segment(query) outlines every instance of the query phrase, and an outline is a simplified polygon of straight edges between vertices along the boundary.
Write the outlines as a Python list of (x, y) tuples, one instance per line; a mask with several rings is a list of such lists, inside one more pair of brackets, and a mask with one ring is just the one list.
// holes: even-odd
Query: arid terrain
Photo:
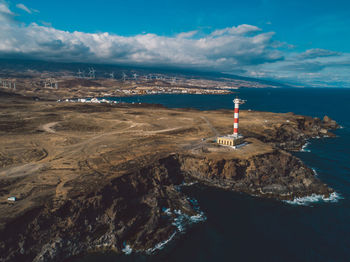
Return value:
[[(58, 261), (83, 252), (105, 249), (120, 252), (128, 244), (135, 250), (146, 251), (168, 238), (174, 231), (170, 216), (164, 216), (164, 209), (177, 210), (189, 215), (195, 215), (196, 211), (183, 193), (175, 187), (185, 180), (196, 180), (209, 185), (268, 198), (289, 199), (314, 193), (328, 195), (333, 191), (314, 176), (313, 171), (287, 151), (300, 149), (307, 139), (317, 136), (333, 136), (328, 130), (336, 128), (337, 124), (326, 116), (323, 120), (291, 114), (283, 114), (249, 111), (242, 111), (240, 115), (240, 130), (248, 144), (236, 150), (226, 146), (220, 146), (215, 143), (216, 136), (232, 133), (232, 110), (200, 111), (189, 109), (170, 109), (155, 105), (57, 103), (48, 101), (39, 101), (1, 92), (0, 102), (0, 261)], [(14, 195), (18, 200), (12, 203), (6, 199)]]

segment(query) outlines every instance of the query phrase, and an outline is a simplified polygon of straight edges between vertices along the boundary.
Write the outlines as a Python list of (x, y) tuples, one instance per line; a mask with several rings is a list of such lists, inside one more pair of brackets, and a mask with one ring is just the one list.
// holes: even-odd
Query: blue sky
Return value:
[(183, 0), (173, 1), (145, 0), (129, 1), (95, 0), (54, 1), (32, 0), (6, 1), (0, 0), (0, 56), (12, 55), (62, 61), (68, 61), (165, 66), (211, 70), (256, 77), (271, 78), (288, 82), (298, 82), (313, 86), (329, 86), (350, 87), (350, 2), (341, 0), (301, 0), (287, 1), (277, 0), (213, 1)]

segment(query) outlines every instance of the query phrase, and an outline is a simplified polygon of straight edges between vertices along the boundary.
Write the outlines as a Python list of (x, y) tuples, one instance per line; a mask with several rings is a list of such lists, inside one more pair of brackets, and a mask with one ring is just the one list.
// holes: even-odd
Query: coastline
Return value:
[[(214, 145), (212, 129), (200, 117), (205, 117), (222, 133), (229, 133), (232, 111), (222, 110), (200, 112), (192, 109), (170, 109), (149, 105), (134, 105), (113, 106), (100, 104), (92, 105), (22, 101), (7, 107), (23, 117), (16, 121), (25, 121), (23, 127), (15, 126), (1, 135), (10, 140), (21, 136), (29, 138), (39, 146), (20, 163), (11, 162), (9, 151), (6, 160), (2, 162), (3, 170), (13, 175), (1, 179), (8, 184), (2, 184), (3, 195), (13, 194), (18, 186), (33, 180), (42, 190), (37, 192), (35, 187), (23, 195), (15, 205), (1, 204), (10, 213), (25, 204), (27, 199), (36, 204), (2, 221), (1, 231), (7, 256), (4, 261), (15, 256), (23, 256), (39, 261), (63, 259), (91, 250), (112, 250), (119, 252), (134, 250), (149, 250), (169, 239), (174, 233), (175, 226), (173, 219), (182, 215), (195, 218), (199, 214), (187, 197), (176, 189), (186, 178), (197, 180), (208, 185), (264, 197), (290, 200), (320, 193), (328, 197), (335, 192), (316, 178), (313, 171), (286, 151), (299, 150), (306, 141), (314, 136), (333, 136), (327, 130), (337, 128), (337, 124), (327, 117), (323, 120), (289, 114), (243, 111), (242, 131), (249, 143), (239, 152)], [(40, 167), (24, 177), (17, 175), (15, 167), (29, 165)], [(47, 244), (43, 246), (42, 242), (30, 241), (28, 235), (36, 236), (45, 235)], [(42, 128), (43, 123), (59, 123), (50, 127), (51, 133)], [(18, 236), (23, 238), (22, 242), (9, 233), (19, 227)], [(115, 148), (122, 150), (128, 144), (131, 154), (116, 152)], [(167, 117), (166, 126), (160, 126), (158, 119)], [(171, 216), (164, 216), (163, 207), (173, 211)], [(38, 121), (25, 122), (28, 113)], [(269, 120), (272, 124), (266, 127), (260, 118)], [(46, 188), (42, 186), (48, 183), (36, 178), (44, 178), (52, 184)], [(208, 143), (202, 143), (201, 137), (209, 137)], [(139, 143), (142, 147), (130, 147), (131, 143)], [(48, 155), (44, 157), (40, 150), (46, 150)], [(157, 153), (151, 145), (157, 143)], [(15, 242), (21, 242), (22, 247), (16, 247)], [(61, 119), (61, 113), (70, 116)], [(126, 144), (116, 144), (124, 139)], [(48, 143), (54, 143), (56, 147), (50, 147)], [(103, 120), (104, 125), (95, 125)], [(85, 220), (88, 215), (94, 218)], [(157, 109), (157, 118), (153, 114)], [(57, 183), (57, 176), (61, 182)]]

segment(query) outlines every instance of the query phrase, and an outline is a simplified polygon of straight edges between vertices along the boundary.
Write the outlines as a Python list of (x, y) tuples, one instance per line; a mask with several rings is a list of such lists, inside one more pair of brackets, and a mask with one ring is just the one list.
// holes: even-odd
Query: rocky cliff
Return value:
[[(91, 251), (113, 250), (117, 252), (141, 251), (150, 253), (180, 231), (179, 222), (184, 217), (189, 220), (200, 218), (197, 207), (178, 187), (186, 180), (195, 180), (207, 185), (267, 198), (286, 199), (313, 194), (329, 195), (333, 190), (316, 178), (311, 170), (288, 151), (299, 150), (306, 141), (313, 137), (333, 136), (328, 130), (337, 128), (336, 122), (327, 117), (320, 119), (289, 114), (276, 114), (264, 112), (242, 112), (241, 132), (245, 135), (247, 144), (238, 150), (217, 145), (213, 140), (218, 133), (230, 133), (232, 112), (218, 111), (201, 112), (193, 110), (157, 108), (137, 106), (112, 107), (108, 105), (64, 105), (36, 103), (33, 108), (32, 102), (24, 102), (19, 105), (8, 105), (7, 110), (18, 118), (0, 117), (0, 124), (6, 124), (10, 131), (0, 130), (0, 158), (1, 162), (0, 181), (0, 261), (59, 261)], [(13, 195), (18, 197), (18, 202), (10, 203), (3, 199)], [(22, 121), (20, 126), (14, 122), (17, 118)], [(30, 152), (45, 152), (40, 154)]]
[(1, 261), (61, 261), (65, 259), (88, 251), (101, 250), (113, 250), (120, 253), (126, 247), (142, 251), (152, 250), (156, 245), (167, 239), (176, 231), (176, 226), (172, 223), (175, 217), (165, 210), (178, 210), (190, 216), (196, 214), (191, 203), (175, 186), (180, 184), (183, 180), (179, 164), (174, 156), (169, 156), (133, 173), (129, 173), (100, 185), (97, 190), (83, 195), (72, 195), (70, 199), (55, 205), (51, 202), (25, 213), (1, 229)]
[(238, 159), (214, 159), (189, 155), (180, 156), (180, 161), (182, 170), (191, 177), (208, 185), (258, 196), (279, 199), (292, 199), (295, 197), (301, 197), (313, 194), (313, 193), (328, 196), (333, 190), (316, 178), (312, 170), (304, 165), (299, 159), (284, 151), (276, 149), (273, 152), (260, 155), (244, 160)]

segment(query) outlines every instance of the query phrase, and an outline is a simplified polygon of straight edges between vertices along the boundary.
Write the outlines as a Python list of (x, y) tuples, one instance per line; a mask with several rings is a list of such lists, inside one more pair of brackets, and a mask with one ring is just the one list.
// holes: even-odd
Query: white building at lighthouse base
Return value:
[(233, 135), (229, 135), (217, 137), (216, 142), (221, 145), (228, 146), (230, 146), (234, 148), (238, 148), (240, 145), (244, 144), (244, 137), (241, 135), (236, 136), (232, 134)]

